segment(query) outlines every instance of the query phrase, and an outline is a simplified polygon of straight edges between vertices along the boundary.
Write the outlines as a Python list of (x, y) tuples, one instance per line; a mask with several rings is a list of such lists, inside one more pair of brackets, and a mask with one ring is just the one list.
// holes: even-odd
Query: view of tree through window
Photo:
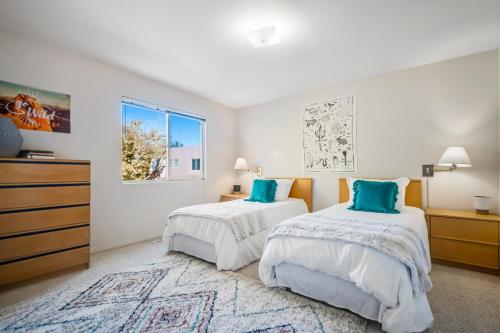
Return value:
[[(136, 102), (122, 101), (122, 180), (127, 181), (138, 181), (180, 179), (203, 179), (203, 142), (204, 120), (157, 107), (146, 106)], [(197, 161), (196, 168), (193, 168), (193, 160)]]

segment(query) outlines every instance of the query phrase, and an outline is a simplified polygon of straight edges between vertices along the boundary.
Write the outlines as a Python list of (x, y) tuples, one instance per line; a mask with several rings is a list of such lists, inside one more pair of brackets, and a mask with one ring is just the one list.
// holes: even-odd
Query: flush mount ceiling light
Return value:
[(247, 37), (253, 46), (257, 48), (274, 45), (279, 44), (281, 40), (278, 35), (275, 26), (269, 26), (255, 30), (249, 31), (246, 32)]

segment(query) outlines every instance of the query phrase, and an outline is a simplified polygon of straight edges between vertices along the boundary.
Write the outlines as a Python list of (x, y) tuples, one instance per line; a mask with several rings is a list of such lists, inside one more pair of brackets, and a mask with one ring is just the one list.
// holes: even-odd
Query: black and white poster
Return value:
[(333, 172), (356, 172), (356, 113), (355, 96), (346, 96), (325, 101), (313, 103), (305, 105), (303, 126), (304, 172), (318, 172), (322, 171)]

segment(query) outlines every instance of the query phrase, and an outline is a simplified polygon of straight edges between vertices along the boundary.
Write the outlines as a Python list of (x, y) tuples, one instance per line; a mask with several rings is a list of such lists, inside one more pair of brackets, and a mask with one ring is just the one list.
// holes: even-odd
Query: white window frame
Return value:
[[(121, 146), (123, 142), (123, 115), (122, 106), (124, 103), (157, 111), (166, 113), (166, 132), (167, 160), (167, 179), (147, 180), (125, 180), (122, 178), (122, 184), (142, 184), (163, 183), (183, 181), (205, 181), (207, 172), (206, 167), (206, 118), (200, 115), (188, 112), (174, 108), (160, 105), (134, 98), (122, 96), (120, 103), (121, 127)], [(169, 115), (173, 114), (196, 119), (201, 122), (200, 131), (201, 145), (200, 164), (201, 178), (171, 179), (170, 170), (171, 172), (170, 157), (170, 146), (169, 142), (170, 136), (170, 130)], [(121, 147), (121, 154), (123, 154), (123, 147)], [(120, 176), (121, 174), (121, 168), (120, 170)]]

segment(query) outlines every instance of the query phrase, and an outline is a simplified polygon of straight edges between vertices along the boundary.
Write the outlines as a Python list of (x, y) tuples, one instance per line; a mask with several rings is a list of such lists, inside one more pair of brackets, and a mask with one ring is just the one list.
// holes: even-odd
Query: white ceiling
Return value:
[[(239, 108), (322, 87), (333, 84), (500, 47), (500, 0), (323, 0), (244, 1), (232, 0), (50, 0), (0, 0), (0, 28), (19, 33), (63, 48), (81, 53), (142, 75), (183, 89), (234, 108)], [(283, 42), (279, 45), (254, 49), (246, 38), (245, 31), (268, 24), (275, 24)]]

